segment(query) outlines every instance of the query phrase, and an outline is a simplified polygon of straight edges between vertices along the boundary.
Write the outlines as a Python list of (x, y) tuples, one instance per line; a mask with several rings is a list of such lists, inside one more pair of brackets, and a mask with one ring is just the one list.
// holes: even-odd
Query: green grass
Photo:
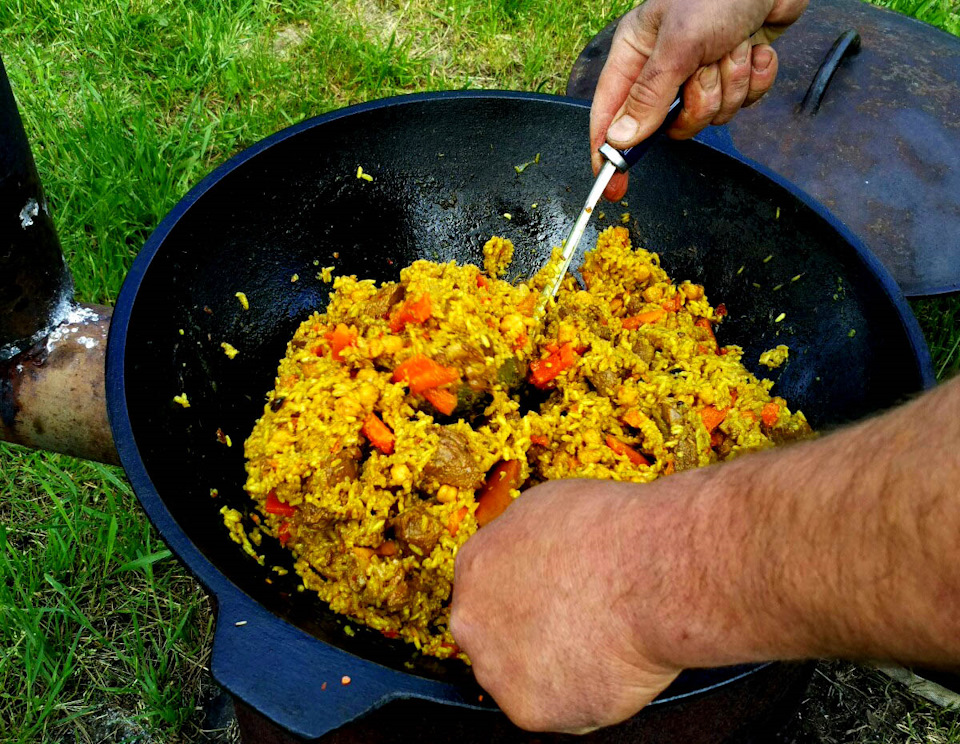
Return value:
[[(0, 49), (15, 89), (81, 300), (112, 303), (133, 257), (157, 222), (196, 181), (223, 159), (282, 127), (339, 106), (398, 93), (458, 87), (493, 87), (562, 92), (575, 55), (606, 22), (631, 6), (628, 0), (300, 0), (4, 0), (0, 5)], [(200, 735), (197, 706), (212, 689), (205, 667), (212, 631), (209, 603), (147, 524), (119, 470), (0, 444), (0, 742), (197, 741)], [(872, 675), (859, 673), (866, 699), (857, 698), (849, 715), (863, 718), (868, 710), (894, 711), (873, 741), (960, 741), (957, 720), (911, 698), (908, 705), (882, 706), (892, 693)], [(942, 298), (914, 303), (942, 376), (960, 367), (959, 299)], [(891, 0), (885, 3), (960, 35), (960, 12), (943, 1)], [(846, 684), (846, 666), (826, 670), (836, 684)], [(923, 739), (903, 731), (921, 725)]]

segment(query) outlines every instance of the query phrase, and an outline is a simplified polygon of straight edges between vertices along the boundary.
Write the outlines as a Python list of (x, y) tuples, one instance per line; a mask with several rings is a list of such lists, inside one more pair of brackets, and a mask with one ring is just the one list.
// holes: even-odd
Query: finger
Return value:
[(684, 86), (683, 99), (683, 108), (676, 121), (669, 131), (669, 137), (676, 139), (689, 139), (710, 124), (719, 111), (722, 99), (722, 88), (720, 82), (720, 67), (716, 62), (701, 68)]
[(719, 111), (712, 121), (715, 125), (724, 124), (730, 121), (741, 107), (749, 90), (751, 68), (750, 64), (751, 48), (749, 40), (744, 40), (730, 53), (724, 56), (720, 63), (720, 71), (722, 91), (722, 103)]
[(777, 76), (778, 68), (778, 57), (775, 51), (771, 46), (764, 44), (753, 47), (751, 58), (751, 68), (748, 92), (743, 104), (744, 107), (752, 105), (771, 89)]
[(619, 110), (653, 50), (656, 39), (655, 25), (658, 21), (649, 10), (643, 11), (649, 6), (639, 6), (624, 16), (617, 28), (607, 60), (601, 72), (591, 107), (590, 124), (590, 135), (593, 170), (596, 175), (604, 161), (597, 149), (606, 141), (607, 130)]
[(696, 71), (699, 65), (695, 58), (689, 57), (678, 59), (656, 47), (644, 66), (637, 80), (631, 87), (627, 97), (607, 131), (607, 141), (621, 149), (633, 146), (653, 134), (663, 121), (678, 91), (686, 80)]
[(626, 194), (628, 187), (628, 177), (626, 173), (615, 173), (604, 192), (604, 197), (611, 202), (616, 202), (622, 200)]

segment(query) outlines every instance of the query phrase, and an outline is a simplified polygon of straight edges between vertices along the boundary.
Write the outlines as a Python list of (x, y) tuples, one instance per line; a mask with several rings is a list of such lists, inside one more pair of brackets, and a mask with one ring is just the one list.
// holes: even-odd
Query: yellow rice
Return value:
[[(655, 254), (631, 247), (626, 228), (612, 227), (603, 232), (581, 268), (586, 290), (568, 276), (540, 327), (532, 315), (543, 276), (515, 286), (496, 278), (514, 251), (509, 242), (496, 237), (485, 247), (487, 275), (474, 266), (419, 261), (401, 271), (401, 290), (348, 276), (336, 277), (329, 307), (303, 321), (280, 364), (276, 384), (245, 446), (248, 490), (260, 519), (257, 533), (283, 539), (307, 590), (316, 592), (332, 609), (438, 657), (462, 656), (447, 628), (457, 549), (479, 528), (475, 516), (480, 483), (499, 462), (518, 460), (524, 487), (550, 479), (580, 477), (648, 482), (676, 471), (720, 461), (810, 432), (802, 413), (791, 413), (782, 399), (770, 397), (771, 382), (758, 380), (742, 366), (740, 347), (717, 348), (711, 327), (722, 320), (697, 284), (672, 284)], [(478, 391), (470, 415), (444, 416), (403, 380), (393, 381), (394, 369), (417, 354), (460, 372), (460, 379), (444, 387), (454, 393)], [(517, 382), (552, 365), (562, 347), (576, 359), (542, 390)], [(396, 328), (397, 307), (428, 294), (431, 317)], [(393, 452), (379, 451), (362, 429), (373, 413), (394, 433)], [(470, 451), (460, 470), (436, 467), (445, 443), (458, 442)], [(242, 530), (239, 512), (223, 510), (231, 534), (253, 557), (258, 554)], [(340, 325), (355, 340), (335, 355), (331, 333)]]

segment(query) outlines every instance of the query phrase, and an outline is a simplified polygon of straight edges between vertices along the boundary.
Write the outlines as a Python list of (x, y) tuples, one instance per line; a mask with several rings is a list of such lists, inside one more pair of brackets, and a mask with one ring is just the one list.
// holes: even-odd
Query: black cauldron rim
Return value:
[[(126, 399), (124, 367), (126, 342), (133, 307), (145, 274), (170, 232), (193, 205), (226, 175), (274, 145), (307, 130), (338, 119), (371, 110), (448, 99), (481, 98), (522, 99), (589, 109), (589, 103), (569, 97), (516, 91), (468, 90), (411, 94), (376, 100), (337, 110), (288, 127), (256, 143), (227, 160), (194, 186), (166, 215), (139, 252), (123, 284), (113, 316), (107, 351), (106, 382), (109, 417), (120, 459), (130, 483), (149, 518), (171, 550), (216, 600), (217, 618), (211, 670), (217, 681), (289, 731), (313, 739), (370, 711), (397, 699), (418, 698), (481, 710), (497, 711), (491, 700), (478, 701), (479, 687), (468, 689), (391, 669), (328, 645), (273, 614), (233, 583), (200, 551), (170, 514), (146, 469), (134, 437)], [(790, 193), (831, 225), (876, 278), (900, 318), (915, 357), (919, 375), (925, 389), (936, 384), (930, 356), (918, 324), (897, 285), (881, 263), (848, 228), (819, 203), (775, 173), (724, 145), (723, 139), (706, 136), (703, 144), (753, 169)], [(252, 665), (277, 654), (296, 655), (303, 653), (335, 670), (322, 705), (307, 705), (295, 675), (281, 683), (250, 672)], [(660, 697), (652, 705), (663, 705), (701, 695), (734, 683), (770, 665), (756, 664), (727, 669), (721, 680), (692, 691)], [(350, 685), (340, 685), (340, 671), (351, 678)], [(258, 628), (270, 628), (267, 640)], [(250, 649), (253, 633), (257, 641), (256, 650)]]

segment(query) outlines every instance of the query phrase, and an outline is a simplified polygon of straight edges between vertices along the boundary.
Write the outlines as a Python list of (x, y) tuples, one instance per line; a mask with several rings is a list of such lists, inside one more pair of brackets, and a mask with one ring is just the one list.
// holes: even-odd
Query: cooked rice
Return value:
[[(401, 271), (401, 283), (382, 286), (350, 276), (336, 277), (328, 309), (305, 320), (290, 343), (264, 410), (245, 445), (248, 490), (260, 519), (257, 529), (287, 545), (304, 584), (335, 610), (436, 657), (464, 657), (447, 629), (456, 551), (478, 528), (478, 497), (485, 479), (502, 477), (500, 462), (516, 461), (523, 487), (550, 479), (580, 477), (648, 482), (673, 472), (720, 461), (810, 432), (804, 418), (743, 367), (739, 346), (718, 347), (711, 327), (721, 321), (698, 284), (673, 285), (654, 253), (631, 249), (626, 228), (605, 230), (583, 264), (584, 291), (568, 275), (538, 334), (533, 313), (544, 274), (517, 286), (495, 278), (512, 255), (510, 242), (495, 238), (486, 245), (488, 275), (474, 266), (419, 261)], [(411, 377), (395, 382), (394, 370), (420, 354), (459, 378), (415, 395)], [(233, 509), (223, 512), (232, 537), (258, 558)], [(372, 413), (392, 432), (392, 448), (370, 423)], [(458, 409), (448, 416), (438, 411), (456, 394)], [(522, 380), (540, 380), (541, 391)]]

